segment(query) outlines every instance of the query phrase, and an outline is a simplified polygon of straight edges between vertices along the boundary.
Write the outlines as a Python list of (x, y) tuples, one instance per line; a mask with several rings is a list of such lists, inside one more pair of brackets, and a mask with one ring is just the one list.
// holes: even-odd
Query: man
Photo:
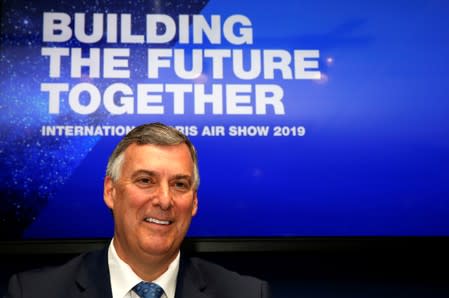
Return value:
[(134, 297), (180, 298), (233, 297), (270, 297), (267, 283), (251, 277), (242, 276), (218, 266), (197, 258), (185, 259), (180, 256), (180, 246), (187, 232), (192, 218), (197, 212), (198, 206), (197, 191), (199, 183), (198, 163), (195, 149), (187, 137), (175, 129), (159, 123), (153, 123), (137, 127), (121, 140), (109, 158), (104, 185), (104, 202), (112, 210), (114, 221), (114, 236), (108, 247), (101, 251), (86, 253), (59, 267), (23, 273), (12, 276), (9, 285), (9, 297), (111, 297), (115, 298)]

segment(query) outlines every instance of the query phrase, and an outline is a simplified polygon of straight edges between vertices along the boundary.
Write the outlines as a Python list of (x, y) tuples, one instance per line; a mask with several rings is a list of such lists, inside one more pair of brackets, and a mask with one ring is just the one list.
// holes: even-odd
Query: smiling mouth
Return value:
[(147, 217), (146, 219), (145, 217), (145, 221), (151, 223), (153, 223), (161, 225), (168, 225), (172, 223), (172, 221), (164, 220), (159, 220), (151, 217)]

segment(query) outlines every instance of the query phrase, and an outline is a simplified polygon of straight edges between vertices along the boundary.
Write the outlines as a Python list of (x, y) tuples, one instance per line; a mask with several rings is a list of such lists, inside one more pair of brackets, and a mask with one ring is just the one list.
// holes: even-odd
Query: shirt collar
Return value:
[[(113, 244), (114, 238), (109, 245), (108, 254), (108, 263), (110, 275), (111, 287), (113, 298), (118, 298), (129, 297), (128, 294), (131, 289), (137, 284), (143, 280), (136, 275), (129, 265), (122, 260), (118, 255)], [(166, 272), (165, 272), (155, 280), (151, 281), (159, 285), (164, 291), (167, 298), (175, 298), (176, 283), (177, 277), (179, 271), (180, 255), (179, 251), (176, 257), (169, 266)]]

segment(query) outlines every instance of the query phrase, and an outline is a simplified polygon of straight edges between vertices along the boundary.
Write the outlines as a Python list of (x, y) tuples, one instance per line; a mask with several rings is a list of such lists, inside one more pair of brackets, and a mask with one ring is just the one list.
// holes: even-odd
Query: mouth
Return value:
[(144, 220), (147, 222), (156, 224), (161, 225), (169, 225), (173, 222), (169, 220), (161, 220), (151, 217), (146, 217)]

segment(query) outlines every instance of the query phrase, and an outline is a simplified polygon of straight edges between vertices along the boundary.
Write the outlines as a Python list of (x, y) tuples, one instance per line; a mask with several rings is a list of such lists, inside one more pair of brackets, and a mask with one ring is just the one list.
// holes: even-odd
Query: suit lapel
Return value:
[(199, 269), (188, 259), (181, 258), (180, 269), (178, 274), (176, 290), (175, 298), (208, 298), (209, 296), (205, 292), (207, 285)]
[(76, 282), (79, 292), (74, 296), (87, 298), (106, 297), (104, 298), (112, 297), (112, 292), (110, 282), (110, 278), (107, 255), (108, 251), (108, 245), (102, 250), (86, 254), (77, 275)]
[[(108, 245), (103, 250), (89, 253), (84, 256), (79, 270), (76, 276), (76, 284), (77, 290), (71, 292), (67, 297), (99, 298), (97, 297), (108, 298), (112, 298), (112, 292), (110, 282), (110, 277), (108, 265)], [(213, 298), (205, 293), (207, 284), (201, 272), (189, 259), (181, 258), (179, 271), (177, 279), (176, 291), (175, 298)]]

